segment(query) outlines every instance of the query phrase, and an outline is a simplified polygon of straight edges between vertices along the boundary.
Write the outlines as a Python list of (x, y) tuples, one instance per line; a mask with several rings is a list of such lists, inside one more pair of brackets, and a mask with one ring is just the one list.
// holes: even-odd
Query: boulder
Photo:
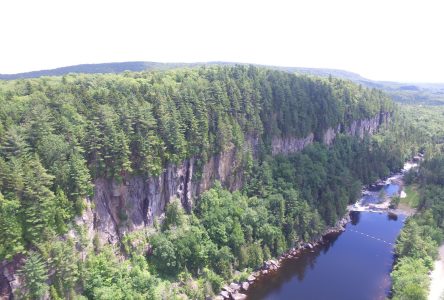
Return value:
[(236, 300), (244, 300), (248, 297), (244, 294), (240, 293), (235, 293), (231, 294), (231, 299)]
[(240, 289), (240, 285), (236, 283), (231, 283), (229, 287), (234, 291), (234, 292), (239, 290)]
[(250, 277), (249, 275), (247, 279), (250, 283), (255, 281), (256, 279), (257, 278), (253, 275), (250, 275)]
[(214, 297), (213, 296), (213, 300), (223, 300), (226, 298), (222, 297), (224, 296), (218, 295)]
[(247, 291), (249, 287), (250, 284), (248, 282), (244, 282), (241, 284), (242, 288), (243, 291)]
[(280, 267), (278, 266), (280, 265), (278, 261), (274, 260), (270, 260), (270, 263), (276, 267)]
[(225, 299), (230, 299), (230, 293), (226, 291), (221, 291), (220, 294), (220, 296), (224, 297), (222, 298)]
[(234, 292), (233, 289), (229, 286), (226, 285), (222, 287), (222, 290), (227, 292), (230, 293)]

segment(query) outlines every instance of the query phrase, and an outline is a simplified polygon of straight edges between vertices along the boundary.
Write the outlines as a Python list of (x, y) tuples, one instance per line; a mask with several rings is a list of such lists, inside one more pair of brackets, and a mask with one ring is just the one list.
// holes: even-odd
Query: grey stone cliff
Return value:
[[(242, 188), (242, 171), (235, 147), (231, 147), (227, 150), (212, 157), (204, 164), (199, 179), (195, 175), (195, 158), (188, 159), (177, 165), (168, 164), (160, 176), (144, 178), (140, 176), (131, 176), (124, 178), (122, 183), (117, 183), (109, 179), (98, 179), (94, 182), (95, 190), (92, 201), (94, 205), (93, 216), (93, 227), (102, 243), (117, 243), (124, 234), (153, 224), (155, 218), (162, 218), (166, 205), (174, 198), (179, 199), (186, 210), (190, 211), (193, 206), (193, 200), (201, 193), (211, 188), (216, 180), (220, 181), (223, 186), (231, 190)], [(355, 121), (348, 126), (339, 125), (335, 128), (327, 128), (320, 142), (330, 145), (334, 140), (337, 134), (342, 133), (362, 138), (367, 134), (374, 134), (382, 123), (387, 123), (390, 117), (390, 113), (382, 113), (372, 118)], [(287, 154), (298, 152), (314, 142), (314, 136), (311, 132), (306, 138), (284, 137), (277, 137), (272, 139), (272, 155)], [(253, 154), (257, 153), (258, 143), (258, 138), (246, 138), (244, 148), (252, 150)]]

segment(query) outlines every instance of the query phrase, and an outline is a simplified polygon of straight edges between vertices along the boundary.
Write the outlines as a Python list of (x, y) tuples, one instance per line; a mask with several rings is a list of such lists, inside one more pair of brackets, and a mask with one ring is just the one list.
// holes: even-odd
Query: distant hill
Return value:
[[(166, 67), (171, 67), (172, 64), (168, 64), (153, 62), (145, 62), (140, 61), (136, 62), (124, 62), (112, 63), (90, 64), (85, 64), (63, 67), (53, 69), (34, 71), (22, 73), (12, 74), (0, 74), (0, 79), (6, 80), (30, 78), (35, 78), (45, 76), (59, 76), (71, 73), (85, 73), (89, 74), (98, 73), (120, 73), (126, 71), (133, 71), (137, 72), (142, 71), (153, 69), (162, 69)], [(182, 64), (177, 64), (178, 67)]]
[[(444, 84), (434, 83), (405, 83), (382, 81), (376, 81), (365, 78), (358, 74), (343, 70), (316, 68), (288, 67), (259, 65), (259, 66), (286, 71), (292, 73), (325, 77), (331, 76), (344, 79), (349, 80), (367, 87), (381, 89), (390, 94), (395, 101), (403, 103), (433, 105), (444, 105)], [(13, 74), (0, 74), (0, 80), (8, 80), (40, 77), (45, 76), (59, 76), (71, 73), (85, 73), (89, 74), (96, 73), (120, 73), (126, 71), (133, 71), (138, 72), (152, 70), (164, 70), (183, 67), (196, 67), (206, 65), (234, 65), (240, 63), (228, 62), (207, 62), (185, 63), (165, 63), (137, 61), (135, 62), (121, 62), (94, 64), (83, 64), (52, 69)]]

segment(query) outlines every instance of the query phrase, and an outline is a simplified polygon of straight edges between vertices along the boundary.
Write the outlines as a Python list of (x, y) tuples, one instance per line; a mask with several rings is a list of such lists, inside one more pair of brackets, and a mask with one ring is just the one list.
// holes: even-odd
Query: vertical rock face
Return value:
[(336, 137), (336, 135), (340, 132), (341, 126), (342, 125), (337, 125), (339, 126), (335, 129), (331, 127), (328, 128), (324, 133), (322, 140), (323, 143), (327, 145), (331, 145)]
[(272, 155), (283, 154), (288, 154), (300, 151), (309, 145), (313, 143), (314, 139), (314, 134), (310, 133), (307, 137), (303, 138), (287, 137), (282, 138), (276, 137), (272, 139)]
[(166, 204), (174, 197), (179, 199), (184, 207), (189, 210), (192, 205), (191, 201), (192, 197), (192, 184), (191, 180), (193, 175), (194, 160), (190, 159), (183, 162), (179, 165), (168, 164), (160, 176), (144, 178), (140, 176), (130, 176), (123, 178), (122, 182), (118, 183), (112, 180), (100, 178), (95, 181), (95, 188), (93, 201), (95, 205), (94, 216), (94, 226), (98, 233), (102, 243), (107, 242), (115, 244), (124, 233), (136, 230), (152, 224), (155, 217), (161, 216), (165, 209)]
[(18, 275), (17, 274), (17, 270), (23, 266), (24, 262), (24, 254), (18, 254), (10, 261), (4, 261), (0, 262), (0, 300), (6, 300), (13, 299), (13, 292), (17, 290), (22, 284)]
[(153, 224), (154, 219), (163, 215), (166, 205), (174, 198), (179, 199), (186, 210), (190, 211), (193, 205), (192, 200), (202, 192), (211, 188), (215, 181), (219, 180), (223, 185), (231, 190), (239, 189), (242, 185), (241, 172), (237, 172), (239, 165), (236, 149), (232, 146), (231, 149), (210, 158), (208, 162), (202, 167), (202, 175), (198, 179), (193, 177), (194, 173), (195, 163), (193, 158), (184, 161), (178, 165), (168, 164), (160, 176), (144, 178), (140, 176), (131, 176), (124, 178), (120, 184), (112, 180), (100, 178), (95, 181), (95, 188), (93, 202), (95, 207), (94, 212), (94, 227), (102, 244), (107, 243), (115, 244), (124, 234)]
[[(339, 124), (336, 128), (330, 127), (325, 130), (320, 141), (321, 142), (327, 145), (331, 145), (339, 133), (343, 133), (347, 135), (360, 137), (362, 139), (366, 135), (371, 135), (377, 132), (377, 131), (381, 125), (386, 124), (390, 121), (391, 113), (381, 113), (371, 118), (353, 121), (350, 125)], [(311, 133), (304, 138), (288, 137), (275, 137), (272, 141), (272, 155), (283, 154), (289, 154), (301, 151), (307, 146), (313, 143), (315, 139), (313, 133)]]
[(357, 136), (362, 139), (367, 135), (372, 135), (376, 133), (381, 125), (385, 125), (389, 123), (392, 114), (388, 112), (384, 112), (377, 115), (372, 118), (353, 121), (350, 125), (346, 126), (340, 124), (335, 128), (329, 127), (324, 133), (322, 140), (323, 143), (327, 145), (331, 145), (336, 137), (337, 134), (342, 133), (351, 136)]
[(381, 114), (369, 119), (365, 119), (353, 121), (345, 130), (345, 133), (352, 136), (358, 136), (362, 138), (367, 134), (374, 134), (378, 129), (382, 122), (386, 122), (387, 115), (382, 113), (383, 114)]
[(371, 134), (375, 133), (378, 128), (379, 128), (380, 116), (376, 116), (373, 118), (354, 121), (345, 129), (345, 133), (349, 135), (356, 136), (358, 136), (363, 139), (366, 134)]
[(6, 277), (4, 273), (5, 271), (7, 272), (6, 268), (4, 271), (0, 273), (0, 300), (8, 300), (10, 296), (11, 294), (12, 296), (12, 289), (10, 285), (10, 282), (13, 280), (9, 280), (8, 277)]
[[(112, 180), (100, 178), (95, 181), (94, 204), (93, 217), (94, 229), (102, 243), (116, 243), (124, 234), (153, 224), (154, 219), (163, 215), (166, 205), (174, 198), (179, 199), (186, 210), (191, 211), (194, 199), (203, 192), (211, 188), (216, 180), (220, 181), (223, 186), (231, 190), (242, 188), (242, 167), (239, 154), (247, 150), (251, 151), (254, 157), (258, 155), (259, 137), (247, 137), (242, 151), (237, 150), (233, 145), (222, 153), (212, 156), (199, 171), (200, 175), (196, 176), (195, 163), (195, 158), (188, 159), (177, 165), (168, 164), (161, 175), (157, 177), (130, 176), (123, 178), (122, 182), (118, 183)], [(384, 113), (369, 119), (354, 121), (348, 126), (339, 125), (335, 128), (329, 128), (324, 132), (321, 142), (330, 146), (337, 134), (343, 133), (363, 138), (366, 134), (374, 134), (382, 123), (387, 123), (390, 117), (390, 113)], [(283, 138), (277, 137), (272, 139), (272, 155), (287, 154), (298, 152), (314, 142), (314, 134), (312, 133), (304, 138), (287, 137)]]

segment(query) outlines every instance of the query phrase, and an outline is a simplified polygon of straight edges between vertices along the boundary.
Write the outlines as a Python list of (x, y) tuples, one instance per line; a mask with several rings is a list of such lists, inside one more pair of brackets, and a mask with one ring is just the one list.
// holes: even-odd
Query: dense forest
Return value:
[[(202, 299), (218, 291), (224, 281), (245, 276), (266, 259), (277, 256), (293, 245), (316, 237), (344, 215), (347, 205), (355, 200), (362, 186), (399, 169), (406, 158), (412, 155), (426, 138), (405, 120), (394, 105), (382, 92), (333, 78), (317, 79), (249, 66), (235, 66), (134, 73), (127, 72), (120, 75), (72, 75), (0, 82), (0, 260), (21, 262), (19, 272), (24, 284), (16, 293), (18, 297), (37, 299), (48, 293), (52, 299), (146, 299), (179, 298)], [(172, 200), (165, 210), (165, 218), (142, 230), (127, 233), (119, 245), (103, 245), (95, 240), (89, 242), (83, 229), (71, 221), (85, 210), (85, 199), (93, 196), (95, 178), (109, 178), (118, 182), (127, 176), (159, 176), (167, 163), (178, 163), (190, 157), (194, 157), (197, 171), (213, 155), (233, 148), (237, 149), (245, 184), (239, 191), (229, 191), (219, 183), (201, 195), (190, 212), (186, 213), (179, 201)], [(372, 118), (387, 111), (393, 116), (391, 122), (376, 135), (362, 137), (345, 135), (344, 129), (356, 120)], [(271, 156), (271, 142), (274, 137), (304, 137), (314, 133), (314, 143), (298, 153)], [(321, 144), (327, 128), (342, 128), (332, 145)], [(258, 138), (258, 149), (243, 149), (248, 138)]]

